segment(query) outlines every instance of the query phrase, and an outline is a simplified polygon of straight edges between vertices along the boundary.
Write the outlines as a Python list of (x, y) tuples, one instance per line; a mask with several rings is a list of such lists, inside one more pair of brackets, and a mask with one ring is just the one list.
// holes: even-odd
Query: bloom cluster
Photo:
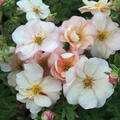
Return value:
[[(86, 109), (98, 108), (103, 106), (108, 98), (113, 94), (114, 90), (113, 85), (117, 80), (117, 78), (113, 78), (113, 73), (108, 76), (105, 72), (111, 73), (112, 69), (109, 67), (108, 62), (104, 59), (108, 59), (110, 55), (115, 54), (115, 51), (120, 50), (120, 29), (117, 23), (113, 22), (109, 16), (111, 11), (109, 5), (111, 3), (106, 0), (99, 0), (98, 2), (83, 0), (86, 6), (79, 8), (82, 13), (86, 12), (90, 12), (94, 15), (92, 18), (87, 20), (80, 16), (73, 16), (68, 20), (64, 21), (61, 26), (57, 27), (53, 22), (46, 22), (45, 19), (52, 15), (50, 12), (49, 6), (45, 5), (41, 0), (21, 0), (17, 2), (19, 9), (26, 13), (26, 19), (29, 21), (24, 25), (19, 26), (13, 33), (12, 38), (17, 47), (10, 47), (6, 50), (6, 54), (12, 53), (12, 56), (7, 58), (8, 63), (3, 62), (5, 61), (0, 61), (0, 66), (2, 71), (6, 72), (10, 72), (8, 76), (8, 84), (13, 87), (18, 91), (17, 95), (17, 100), (21, 102), (26, 104), (26, 108), (29, 109), (32, 114), (36, 114), (40, 112), (43, 107), (49, 107), (57, 102), (58, 98), (59, 100), (63, 88), (63, 93), (67, 100), (69, 104), (75, 105), (78, 104), (83, 108)], [(89, 51), (93, 57), (88, 59), (85, 55), (85, 51)], [(69, 50), (66, 51), (64, 48), (65, 43), (69, 43)], [(54, 118), (51, 116), (51, 120)]]

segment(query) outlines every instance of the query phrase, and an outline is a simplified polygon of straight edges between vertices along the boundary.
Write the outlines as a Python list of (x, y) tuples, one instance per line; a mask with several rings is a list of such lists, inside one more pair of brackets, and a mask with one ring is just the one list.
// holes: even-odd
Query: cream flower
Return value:
[(91, 50), (92, 55), (98, 57), (107, 59), (107, 57), (108, 59), (110, 55), (115, 53), (116, 50), (120, 50), (120, 29), (118, 28), (118, 24), (114, 22), (108, 17), (107, 18), (104, 14), (100, 13), (97, 13), (97, 15), (96, 13), (92, 19), (93, 22), (97, 29), (96, 39), (94, 44)]
[(83, 0), (83, 1), (86, 6), (80, 8), (78, 9), (82, 12), (80, 13), (88, 12), (92, 12), (92, 14), (94, 14), (98, 12), (101, 12), (108, 15), (110, 14), (110, 10), (109, 6), (111, 3), (107, 1), (109, 0), (100, 0), (97, 2), (93, 1)]
[(104, 73), (104, 72), (108, 71), (109, 73), (111, 70), (108, 65), (108, 64), (104, 59), (94, 58), (88, 59), (84, 56), (82, 57), (81, 57), (79, 61), (76, 65), (75, 67), (69, 69), (67, 73), (66, 74), (66, 81), (67, 83), (63, 85), (64, 93), (65, 97), (66, 95), (67, 101), (71, 104), (78, 104), (84, 108), (85, 109), (89, 109), (102, 107), (105, 103), (107, 98), (108, 98), (113, 94), (114, 90), (113, 86), (109, 81), (109, 76)]
[(29, 109), (32, 114), (34, 114), (38, 113), (41, 109), (41, 107), (48, 107), (55, 103), (60, 97), (60, 90), (62, 89), (60, 81), (57, 80), (49, 76), (43, 78), (43, 71), (42, 67), (35, 63), (31, 63), (33, 64), (24, 64), (24, 68), (25, 70), (21, 72), (16, 75), (17, 77), (16, 79), (17, 85), (16, 89), (20, 92), (17, 95), (17, 100), (23, 103), (26, 103), (26, 108)]
[(17, 2), (17, 4), (20, 8), (21, 9), (25, 12), (26, 12), (26, 16), (27, 20), (39, 18), (41, 19), (45, 19), (50, 13), (49, 6), (45, 5), (42, 1), (43, 0), (21, 0)]
[(16, 53), (18, 53), (19, 56), (21, 60), (25, 60), (29, 58), (35, 56), (33, 55), (39, 51), (50, 52), (51, 52), (59, 46), (61, 46), (58, 40), (59, 32), (58, 28), (52, 23), (50, 22), (43, 22), (39, 20), (33, 20), (29, 21), (26, 25), (23, 25), (19, 27), (14, 31), (12, 35), (13, 41), (17, 44)]
[(94, 34), (96, 34), (96, 30), (95, 27), (91, 21), (88, 21), (81, 17), (76, 16), (72, 16), (74, 17), (70, 18), (70, 20), (64, 21), (61, 27), (60, 28), (60, 40), (64, 42), (68, 42), (71, 46), (77, 50), (82, 51), (80, 52), (84, 52), (85, 49), (87, 49), (93, 45), (94, 39)]

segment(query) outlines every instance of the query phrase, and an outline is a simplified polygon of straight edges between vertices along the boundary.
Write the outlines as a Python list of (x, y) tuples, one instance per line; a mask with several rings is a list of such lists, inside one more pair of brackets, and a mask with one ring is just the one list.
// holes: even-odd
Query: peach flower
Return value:
[(32, 57), (39, 51), (49, 52), (53, 52), (58, 46), (62, 46), (61, 45), (58, 40), (59, 32), (58, 28), (51, 22), (45, 22), (35, 19), (37, 20), (33, 20), (29, 21), (26, 25), (23, 25), (19, 27), (14, 31), (12, 35), (13, 41), (17, 44), (16, 53), (20, 54), (19, 55), (19, 57), (21, 60), (25, 60), (28, 59)]
[(66, 74), (66, 70), (67, 71), (76, 64), (77, 60), (77, 56), (72, 53), (64, 53), (59, 56), (58, 57), (57, 61), (56, 59), (55, 61), (51, 68), (51, 74), (55, 77), (62, 80), (63, 83), (65, 83)]
[(68, 42), (71, 46), (75, 48), (75, 49), (83, 52), (86, 48), (87, 50), (89, 46), (90, 48), (93, 44), (94, 40), (94, 34), (96, 34), (96, 29), (91, 21), (85, 20), (84, 18), (76, 16), (74, 16), (69, 19), (71, 20), (64, 21), (61, 27), (60, 28), (60, 32), (61, 32), (60, 36), (60, 40), (64, 42)]

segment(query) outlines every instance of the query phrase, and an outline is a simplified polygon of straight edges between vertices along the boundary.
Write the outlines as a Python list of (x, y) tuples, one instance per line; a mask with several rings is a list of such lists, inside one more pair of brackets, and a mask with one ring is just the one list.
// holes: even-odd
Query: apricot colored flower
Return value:
[(74, 16), (69, 19), (71, 20), (64, 21), (61, 27), (60, 28), (60, 32), (61, 32), (60, 36), (60, 40), (64, 42), (68, 42), (71, 46), (77, 50), (81, 51), (83, 52), (86, 48), (87, 50), (89, 46), (90, 48), (93, 44), (94, 40), (94, 36), (96, 33), (96, 29), (92, 22), (90, 21), (88, 21), (81, 17), (75, 16)]
[(80, 13), (88, 12), (92, 12), (90, 13), (94, 14), (98, 12), (101, 12), (107, 15), (111, 14), (110, 13), (110, 9), (109, 6), (111, 3), (107, 1), (109, 0), (99, 0), (98, 2), (94, 1), (83, 0), (83, 3), (87, 6), (85, 6), (78, 9), (82, 12)]
[(17, 45), (16, 52), (19, 56), (19, 57), (21, 60), (25, 60), (34, 56), (38, 51), (51, 52), (55, 50), (58, 46), (61, 46), (60, 42), (58, 41), (59, 31), (58, 29), (53, 23), (49, 22), (45, 22), (38, 20), (33, 20), (29, 21), (26, 25), (23, 25), (19, 27), (13, 32), (12, 36), (13, 40)]
[(60, 97), (60, 90), (62, 89), (60, 81), (56, 80), (56, 79), (49, 76), (45, 77), (43, 77), (43, 68), (39, 65), (35, 63), (31, 63), (33, 64), (24, 64), (24, 71), (21, 72), (16, 75), (17, 79), (16, 77), (17, 86), (16, 89), (19, 93), (17, 95), (17, 100), (23, 103), (26, 103), (26, 108), (29, 109), (32, 114), (36, 114), (40, 111), (42, 107), (48, 107), (55, 103)]
[(98, 108), (103, 106), (108, 98), (113, 94), (114, 90), (113, 86), (109, 81), (109, 76), (104, 73), (104, 72), (108, 71), (109, 73), (111, 70), (108, 65), (107, 61), (103, 60), (105, 59), (96, 58), (92, 58), (88, 59), (84, 56), (82, 57), (81, 57), (78, 63), (73, 67), (69, 69), (66, 73), (66, 84), (63, 85), (63, 90), (69, 104), (74, 104), (72, 105), (79, 104), (82, 108), (87, 109)]
[(78, 58), (77, 57), (77, 56), (71, 53), (64, 53), (60, 55), (56, 61), (55, 59), (55, 61), (51, 68), (51, 74), (55, 77), (59, 79), (61, 79), (65, 84), (66, 72), (67, 71), (76, 64)]
[(105, 15), (101, 13), (97, 13), (97, 15), (96, 13), (92, 19), (93, 22), (96, 27), (97, 30), (96, 39), (93, 46), (92, 46), (91, 50), (91, 54), (96, 57), (105, 58), (105, 59), (110, 58), (108, 57), (116, 52), (114, 51), (120, 50), (120, 28), (119, 28), (117, 23), (113, 22), (110, 18)]

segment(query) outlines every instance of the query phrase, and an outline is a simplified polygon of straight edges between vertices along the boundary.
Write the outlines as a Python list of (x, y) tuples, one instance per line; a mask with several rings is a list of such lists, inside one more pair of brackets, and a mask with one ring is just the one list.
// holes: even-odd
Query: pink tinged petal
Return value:
[(96, 28), (92, 22), (93, 21), (88, 21), (84, 27), (82, 31), (82, 35), (95, 35), (96, 33)]
[(85, 109), (90, 109), (98, 107), (97, 106), (97, 99), (95, 95), (92, 90), (88, 89), (84, 89), (80, 94), (79, 99), (78, 101), (81, 106)]
[(25, 60), (29, 58), (35, 56), (33, 55), (39, 51), (39, 46), (36, 44), (33, 43), (31, 44), (19, 46), (17, 46), (16, 50), (16, 54), (18, 54), (18, 55), (21, 60)]
[(118, 32), (113, 32), (108, 38), (105, 42), (106, 42), (106, 43), (109, 47), (110, 48), (113, 50), (120, 50), (120, 30), (116, 31)]
[(35, 84), (37, 83), (35, 82), (40, 83), (41, 80), (43, 76), (43, 68), (39, 65), (35, 63), (31, 63), (31, 65), (29, 62), (28, 64), (24, 64), (25, 74), (30, 82), (33, 84)]
[(82, 93), (82, 89), (80, 84), (79, 84), (77, 85), (76, 85), (71, 88), (66, 96), (67, 100), (69, 104), (74, 104), (72, 105), (78, 104), (78, 100), (80, 93), (81, 91)]
[(54, 92), (60, 92), (58, 91), (62, 90), (61, 81), (56, 79), (49, 76), (47, 78), (46, 76), (41, 84), (43, 89), (43, 92), (47, 93)]
[(29, 109), (31, 110), (29, 111), (33, 114), (36, 114), (41, 111), (41, 107), (37, 106), (33, 101), (27, 101), (26, 104), (26, 108)]
[(71, 53), (65, 53), (60, 56), (64, 59), (72, 58), (71, 57), (75, 55)]
[(25, 75), (24, 72), (21, 72), (17, 74), (16, 77), (16, 82), (19, 87), (25, 89), (30, 89), (32, 87), (28, 80), (27, 80)]
[(29, 34), (29, 30), (27, 30), (25, 25), (22, 25), (19, 27), (13, 32), (12, 37), (13, 41), (18, 45), (21, 45), (31, 43), (33, 41), (33, 37), (32, 39), (30, 32)]
[(40, 95), (36, 96), (35, 95), (34, 100), (35, 104), (41, 107), (47, 107), (51, 106), (52, 102), (48, 96)]

